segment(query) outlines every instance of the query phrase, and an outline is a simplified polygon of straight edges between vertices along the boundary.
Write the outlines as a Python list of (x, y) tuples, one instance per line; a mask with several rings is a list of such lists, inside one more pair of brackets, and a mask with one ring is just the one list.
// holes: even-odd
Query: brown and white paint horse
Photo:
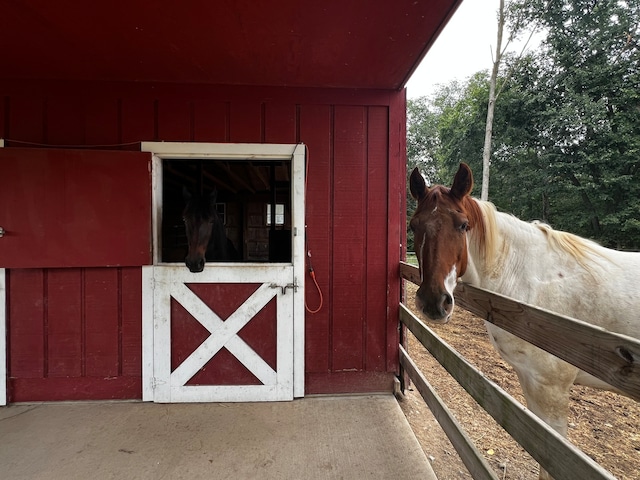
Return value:
[[(561, 314), (573, 317), (608, 330), (640, 339), (640, 253), (622, 252), (610, 250), (571, 234), (554, 230), (545, 224), (524, 222), (511, 215), (498, 212), (493, 205), (470, 197), (473, 184), (472, 172), (466, 164), (461, 164), (450, 189), (440, 185), (429, 188), (417, 168), (410, 175), (410, 190), (418, 205), (410, 221), (410, 227), (414, 233), (416, 252), (420, 270), (421, 284), (416, 295), (416, 307), (428, 320), (444, 324), (450, 319), (454, 306), (454, 291), (458, 278), (473, 285)], [(491, 341), (502, 357), (513, 366), (519, 378), (529, 409), (562, 435), (566, 437), (570, 387), (575, 383), (610, 390), (616, 390), (601, 380), (485, 321)], [(541, 468), (540, 478), (551, 478)]]

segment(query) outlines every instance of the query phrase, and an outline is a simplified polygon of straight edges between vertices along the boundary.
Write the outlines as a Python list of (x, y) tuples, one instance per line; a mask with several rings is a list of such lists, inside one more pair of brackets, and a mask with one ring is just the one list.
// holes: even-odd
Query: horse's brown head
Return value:
[(185, 228), (188, 246), (188, 252), (185, 263), (189, 270), (194, 273), (202, 272), (204, 268), (206, 260), (205, 256), (212, 234), (215, 224), (220, 221), (215, 208), (216, 194), (216, 190), (209, 195), (193, 195), (184, 187), (183, 192), (186, 205), (183, 211), (183, 220), (185, 224)]
[(431, 320), (440, 323), (446, 323), (452, 314), (454, 303), (453, 292), (458, 278), (465, 273), (467, 266), (467, 233), (473, 226), (474, 213), (469, 211), (473, 202), (468, 196), (473, 186), (472, 172), (466, 164), (462, 163), (455, 177), (451, 188), (438, 185), (429, 188), (417, 168), (413, 170), (410, 179), (410, 192), (417, 201), (417, 207), (410, 221), (410, 227), (414, 234), (415, 251), (419, 264), (421, 284), (416, 294), (416, 308)]

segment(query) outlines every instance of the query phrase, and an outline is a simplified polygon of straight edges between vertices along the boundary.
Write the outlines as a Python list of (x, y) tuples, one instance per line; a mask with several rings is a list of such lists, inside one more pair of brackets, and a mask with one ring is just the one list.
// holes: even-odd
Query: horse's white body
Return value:
[[(487, 228), (487, 236), (493, 236), (487, 243), (488, 251), (480, 251), (478, 240), (472, 231), (468, 233), (468, 262), (463, 281), (545, 309), (579, 319), (607, 330), (640, 338), (640, 253), (621, 252), (608, 249), (566, 233), (554, 231), (544, 225), (524, 222), (510, 215), (497, 212), (492, 204), (475, 200), (480, 205)], [(485, 321), (492, 342), (501, 355), (516, 370), (529, 408), (558, 432), (566, 436), (569, 395), (573, 383), (614, 390), (609, 385), (548, 353)]]

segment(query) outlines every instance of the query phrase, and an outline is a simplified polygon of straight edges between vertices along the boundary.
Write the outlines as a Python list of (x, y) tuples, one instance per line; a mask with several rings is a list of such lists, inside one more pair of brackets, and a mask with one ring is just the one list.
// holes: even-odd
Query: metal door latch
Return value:
[(285, 295), (287, 289), (292, 289), (296, 294), (297, 292), (298, 286), (297, 282), (293, 282), (295, 283), (291, 283), (284, 285), (279, 285), (274, 283), (270, 284), (271, 289), (272, 288), (280, 288), (283, 295)]
[(5, 232), (4, 228), (2, 227), (0, 227), (0, 238), (2, 238), (4, 236)]

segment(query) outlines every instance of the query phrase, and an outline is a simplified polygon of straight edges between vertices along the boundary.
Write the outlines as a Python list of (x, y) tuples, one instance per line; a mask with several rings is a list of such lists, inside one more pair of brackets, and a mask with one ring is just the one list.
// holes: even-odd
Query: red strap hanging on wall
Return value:
[(316, 279), (315, 272), (312, 265), (311, 260), (311, 251), (307, 249), (308, 267), (309, 274), (315, 285), (320, 297), (319, 306), (313, 310), (308, 307), (306, 300), (306, 294), (305, 297), (305, 307), (308, 312), (312, 314), (318, 313), (321, 309), (323, 305), (323, 295), (321, 290)]
[[(311, 251), (306, 244), (307, 250), (307, 260), (308, 270), (309, 274), (315, 285), (317, 290), (320, 297), (319, 306), (315, 309), (310, 309), (307, 304), (306, 297), (306, 291), (305, 294), (305, 308), (309, 313), (314, 314), (318, 313), (322, 309), (323, 303), (323, 295), (316, 278), (315, 272), (312, 265), (311, 258)], [(306, 164), (305, 187), (305, 208), (306, 206), (306, 201), (307, 187), (309, 167), (309, 150), (308, 146), (305, 146), (306, 150)], [(306, 231), (305, 233), (305, 239), (306, 237)], [(306, 224), (305, 227), (306, 230)]]

